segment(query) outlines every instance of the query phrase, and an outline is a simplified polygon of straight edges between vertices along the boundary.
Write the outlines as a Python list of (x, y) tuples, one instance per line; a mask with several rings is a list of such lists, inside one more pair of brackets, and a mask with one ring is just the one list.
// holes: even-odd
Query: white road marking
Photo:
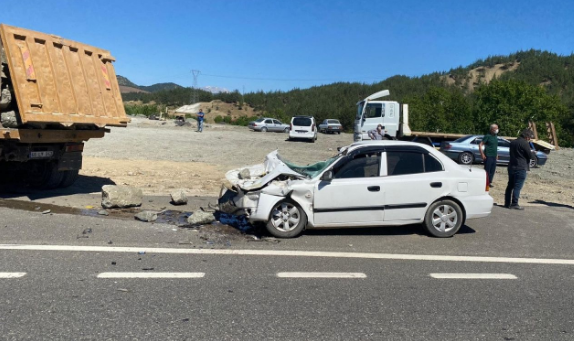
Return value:
[(203, 278), (205, 275), (205, 273), (197, 272), (105, 272), (97, 275), (97, 278), (115, 278), (113, 279), (122, 278), (128, 278), (147, 279), (151, 278), (156, 279), (156, 278), (169, 279), (176, 279), (199, 278)]
[(25, 276), (27, 274), (24, 272), (0, 272), (0, 279), (5, 279), (20, 278)]
[(333, 272), (279, 272), (276, 276), (280, 278), (338, 278), (342, 279), (351, 278), (367, 278), (366, 274), (362, 273)]
[(493, 273), (431, 273), (430, 276), (437, 279), (517, 279), (516, 275), (511, 274)]
[(255, 256), (284, 256), (307, 257), (338, 258), (374, 259), (395, 260), (434, 261), (465, 262), (500, 263), (529, 264), (562, 265), (574, 265), (574, 259), (519, 258), (507, 257), (465, 256), (441, 255), (401, 254), (345, 252), (303, 251), (271, 250), (243, 250), (221, 249), (202, 249), (168, 248), (128, 247), (86, 246), (60, 245), (34, 245), (12, 244), (0, 244), (0, 250), (48, 251), (102, 252), (123, 253), (135, 253), (142, 252), (160, 254), (188, 254), (211, 255), (232, 255)]

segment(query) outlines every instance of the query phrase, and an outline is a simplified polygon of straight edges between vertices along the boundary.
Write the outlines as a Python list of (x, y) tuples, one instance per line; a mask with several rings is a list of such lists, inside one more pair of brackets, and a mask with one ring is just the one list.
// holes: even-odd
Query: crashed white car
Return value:
[(282, 159), (276, 150), (267, 155), (263, 164), (230, 171), (225, 175), (230, 184), (223, 186), (219, 201), (220, 210), (227, 213), (247, 215), (250, 222), (263, 222), (271, 234), (277, 237), (296, 237), (306, 228), (320, 228), (401, 225), (423, 223), (430, 235), (437, 237), (451, 237), (458, 231), (467, 219), (485, 217), (491, 213), (493, 200), (489, 193), (487, 176), (484, 170), (461, 166), (433, 148), (419, 143), (392, 141), (368, 141), (355, 143), (339, 149), (339, 154), (327, 160), (307, 166), (298, 166)]

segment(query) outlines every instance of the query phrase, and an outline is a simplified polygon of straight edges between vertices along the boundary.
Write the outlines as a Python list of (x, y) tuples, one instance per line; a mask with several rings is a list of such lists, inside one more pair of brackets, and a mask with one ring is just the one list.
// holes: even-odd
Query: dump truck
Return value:
[(109, 131), (108, 126), (125, 127), (129, 121), (125, 112), (118, 83), (113, 65), (114, 60), (109, 51), (52, 35), (0, 24), (0, 93), (0, 174), (14, 173), (28, 186), (47, 189), (71, 186), (77, 178), (82, 165), (82, 154), (85, 141), (94, 138), (102, 138)]

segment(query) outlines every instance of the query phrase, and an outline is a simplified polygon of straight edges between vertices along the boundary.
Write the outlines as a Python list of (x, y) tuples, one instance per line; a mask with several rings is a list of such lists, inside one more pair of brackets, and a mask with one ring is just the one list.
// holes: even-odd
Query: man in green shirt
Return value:
[(499, 125), (493, 124), (490, 127), (490, 131), (483, 137), (482, 141), (479, 145), (479, 150), (485, 166), (485, 170), (488, 174), (490, 183), (490, 187), (493, 187), (493, 181), (496, 169), (498, 157), (497, 149), (498, 145), (498, 139), (497, 135), (499, 131), (498, 126)]

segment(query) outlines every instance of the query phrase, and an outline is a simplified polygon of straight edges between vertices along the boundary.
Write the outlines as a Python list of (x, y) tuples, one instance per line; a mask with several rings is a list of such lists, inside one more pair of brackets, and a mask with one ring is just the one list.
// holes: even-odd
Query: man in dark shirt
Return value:
[(508, 184), (505, 193), (505, 207), (512, 209), (523, 210), (523, 207), (519, 206), (518, 201), (520, 196), (520, 192), (526, 179), (527, 173), (530, 169), (529, 164), (531, 159), (535, 158), (531, 150), (529, 142), (533, 136), (532, 130), (527, 129), (523, 130), (518, 138), (510, 143), (510, 161), (508, 167)]
[[(490, 187), (493, 187), (493, 181), (496, 169), (498, 158), (498, 139), (497, 135), (499, 131), (498, 125), (492, 124), (489, 131), (483, 138), (479, 145), (479, 150), (484, 163), (485, 170), (488, 174), (490, 183)], [(484, 152), (482, 151), (484, 146)]]

